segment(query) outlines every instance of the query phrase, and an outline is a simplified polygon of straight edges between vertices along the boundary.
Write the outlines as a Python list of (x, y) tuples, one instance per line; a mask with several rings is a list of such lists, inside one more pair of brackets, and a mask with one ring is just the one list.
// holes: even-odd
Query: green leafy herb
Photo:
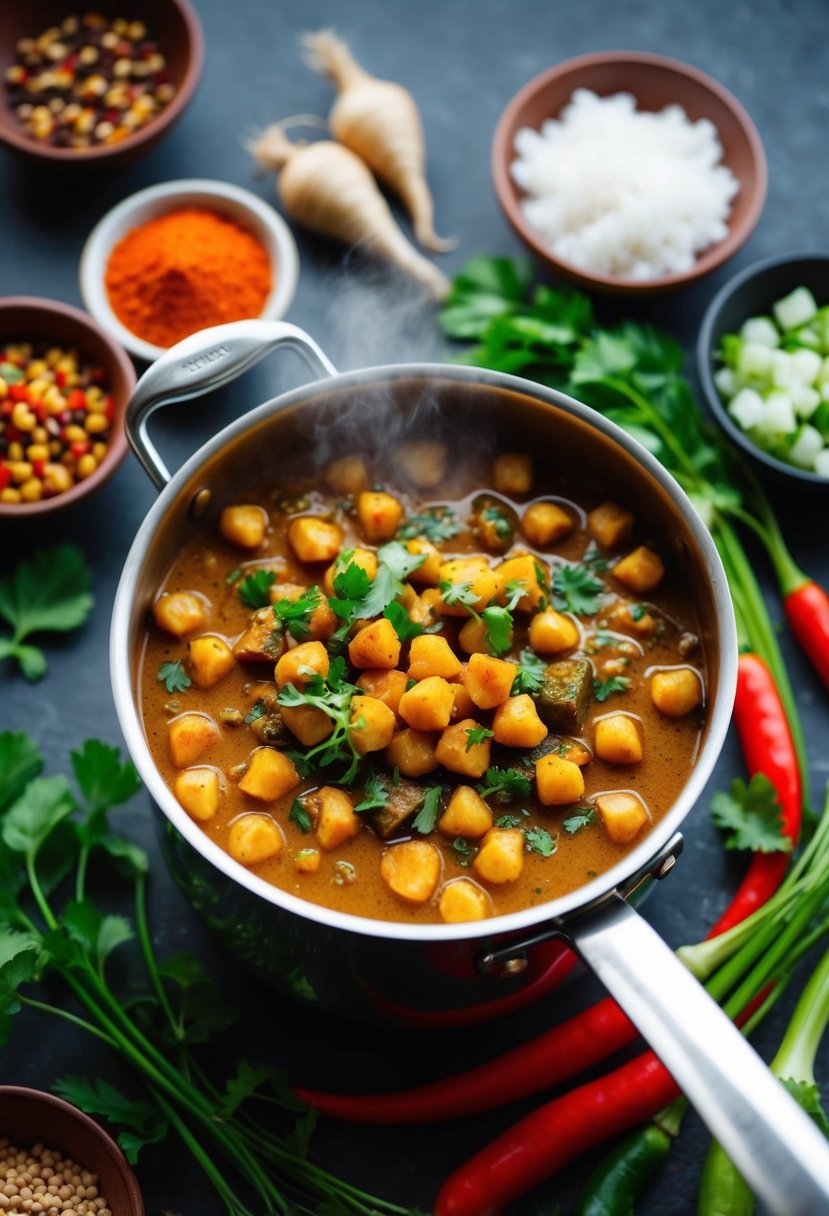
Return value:
[(520, 652), (518, 668), (511, 690), (511, 696), (536, 693), (541, 689), (547, 665), (547, 661), (539, 656), (530, 648), (525, 648)]
[(596, 819), (596, 812), (594, 808), (589, 806), (578, 807), (573, 814), (564, 820), (562, 825), (565, 831), (571, 835), (593, 824)]
[(322, 595), (320, 588), (315, 585), (306, 590), (295, 600), (283, 598), (274, 603), (273, 608), (276, 618), (295, 640), (304, 641), (309, 637), (311, 617), (321, 603)]
[(191, 686), (192, 682), (186, 673), (183, 663), (178, 660), (165, 662), (160, 665), (157, 675), (157, 679), (164, 684), (169, 694), (183, 692)]
[(507, 541), (511, 539), (514, 533), (514, 527), (512, 522), (498, 506), (491, 506), (484, 509), (481, 513), (481, 520), (492, 524), (497, 537), (503, 541)]
[(463, 526), (453, 511), (446, 507), (433, 507), (420, 514), (408, 516), (397, 532), (397, 537), (402, 540), (409, 540), (423, 537), (435, 544), (453, 537), (463, 531)]
[(263, 700), (257, 700), (254, 704), (249, 712), (244, 716), (244, 723), (250, 725), (264, 717), (267, 711)]
[(371, 773), (367, 778), (364, 785), (364, 797), (354, 808), (355, 814), (370, 810), (384, 808), (389, 801), (389, 790), (386, 777), (377, 773)]
[(350, 724), (351, 697), (359, 690), (345, 679), (346, 666), (342, 657), (337, 657), (331, 663), (325, 680), (318, 674), (311, 675), (305, 687), (300, 690), (292, 683), (285, 685), (278, 694), (279, 704), (290, 707), (308, 706), (321, 710), (332, 720), (333, 728), (331, 735), (301, 755), (304, 764), (325, 767), (335, 764), (343, 764), (347, 766), (341, 780), (346, 784), (354, 780), (361, 757), (352, 742)]
[(313, 825), (312, 820), (310, 815), (299, 798), (295, 798), (292, 803), (288, 816), (288, 820), (292, 823), (303, 833), (308, 834), (312, 829)]
[[(329, 606), (348, 628), (357, 619), (369, 619), (382, 615), (393, 601), (403, 592), (405, 579), (426, 560), (426, 554), (409, 554), (405, 546), (396, 541), (392, 541), (377, 550), (378, 568), (373, 581), (364, 570), (351, 560), (334, 578), (335, 596), (329, 598)], [(340, 557), (346, 557), (347, 551)]]
[(0, 618), (13, 629), (10, 636), (0, 638), (0, 659), (13, 658), (18, 662), (24, 677), (33, 681), (41, 679), (47, 673), (47, 662), (41, 648), (24, 642), (33, 634), (72, 631), (84, 623), (92, 610), (91, 574), (82, 551), (74, 545), (64, 544), (48, 550), (40, 550), (18, 563), (14, 570), (0, 578)]
[(475, 850), (464, 837), (458, 837), (453, 840), (452, 848), (457, 860), (461, 866), (468, 867), (474, 858)]
[(230, 586), (237, 582), (242, 573), (240, 568), (236, 567), (225, 577), (225, 583)]
[(431, 833), (434, 829), (436, 824), (443, 792), (443, 787), (439, 785), (427, 788), (424, 793), (423, 803), (412, 824), (412, 829), (424, 835)]
[(384, 615), (392, 624), (396, 634), (401, 643), (405, 642), (424, 633), (424, 627), (411, 619), (405, 608), (397, 600), (392, 600), (385, 608)]
[(437, 585), (446, 606), (463, 606), (469, 608), (473, 615), (477, 616), (476, 608), (480, 598), (473, 590), (471, 582), (454, 583), (448, 580), (443, 580)]
[(146, 1101), (129, 1099), (103, 1079), (88, 1080), (80, 1077), (67, 1076), (58, 1079), (52, 1087), (55, 1093), (88, 1114), (105, 1118), (107, 1122), (120, 1128), (117, 1140), (131, 1164), (136, 1164), (140, 1149), (149, 1144), (162, 1143), (169, 1133), (169, 1123), (152, 1104)]
[(785, 1088), (812, 1119), (827, 1138), (829, 1138), (829, 1121), (823, 1108), (819, 1085), (805, 1080), (798, 1080), (787, 1077), (780, 1080)]
[(494, 730), (481, 726), (471, 727), (466, 729), (467, 741), (465, 749), (466, 753), (474, 746), (482, 744), (488, 739), (494, 736)]
[(634, 622), (640, 622), (647, 613), (647, 606), (638, 602), (630, 604), (628, 608), (629, 615)]
[(484, 634), (484, 641), (490, 653), (497, 656), (507, 652), (511, 648), (513, 637), (513, 620), (509, 608), (493, 605), (485, 608), (480, 615), (485, 627)]
[(267, 606), (270, 601), (270, 588), (276, 580), (276, 575), (272, 570), (259, 569), (245, 577), (238, 586), (237, 590), (239, 598), (244, 605), (252, 609), (259, 609)]
[(719, 792), (712, 798), (711, 815), (716, 825), (726, 832), (725, 848), (767, 853), (776, 852), (791, 852), (792, 841), (783, 834), (780, 802), (774, 786), (764, 774), (754, 773), (748, 785), (740, 778), (732, 780), (729, 793)]
[(531, 791), (531, 783), (527, 774), (515, 768), (503, 769), (495, 767), (489, 767), (486, 772), (484, 779), (477, 787), (478, 793), (484, 798), (494, 795), (504, 801), (520, 800), (529, 798)]
[(595, 699), (599, 702), (604, 702), (612, 695), (624, 692), (630, 688), (631, 680), (626, 677), (612, 676), (606, 680), (602, 680), (597, 678), (593, 680), (593, 692)]
[(554, 854), (556, 850), (556, 839), (547, 830), (539, 827), (534, 827), (525, 831), (525, 841), (528, 849), (546, 858)]
[[(130, 1097), (103, 1080), (65, 1076), (56, 1085), (57, 1092), (86, 1111), (109, 1122), (129, 1160), (135, 1162), (142, 1148), (179, 1133), (219, 1195), (222, 1209), (234, 1216), (253, 1216), (253, 1212), (311, 1212), (357, 1216), (414, 1216), (402, 1207), (354, 1190), (306, 1159), (313, 1121), (304, 1116), (292, 1131), (276, 1133), (271, 1114), (260, 1124), (252, 1098), (296, 1110), (278, 1070), (241, 1060), (223, 1087), (221, 1078), (205, 1079), (205, 1066), (194, 1051), (236, 1020), (234, 1013), (193, 955), (157, 958), (146, 912), (145, 885), (148, 862), (139, 846), (113, 832), (108, 820), (112, 808), (128, 799), (139, 785), (134, 769), (108, 744), (90, 739), (71, 756), (77, 790), (62, 775), (39, 776), (42, 761), (36, 744), (26, 736), (3, 732), (0, 741), (0, 1043), (7, 1040), (13, 1017), (28, 1014), (28, 1008), (72, 1022), (79, 1032), (92, 1035), (134, 1073), (144, 1092)], [(114, 880), (121, 878), (128, 884), (122, 894), (135, 911), (135, 922), (97, 906), (89, 878), (105, 868), (89, 864), (95, 853), (103, 853), (118, 864), (106, 866), (106, 902), (111, 902)], [(314, 997), (307, 980), (296, 968), (287, 978), (297, 992)], [(134, 955), (123, 969), (106, 965), (115, 950)], [(48, 984), (32, 995), (28, 989), (48, 974)], [(250, 1207), (243, 1195), (250, 1189), (255, 1197)]]
[(520, 826), (521, 820), (519, 816), (512, 814), (504, 814), (494, 819), (494, 826), (501, 829), (513, 829)]
[(16, 733), (5, 731), (0, 734), (0, 812), (6, 809), (20, 795), (27, 784), (43, 770), (43, 757), (37, 744), (23, 731)]
[(587, 566), (576, 564), (565, 564), (560, 562), (555, 565), (552, 582), (554, 607), (559, 611), (568, 611), (578, 616), (593, 615), (598, 611), (601, 596), (605, 589), (603, 583), (595, 577)]

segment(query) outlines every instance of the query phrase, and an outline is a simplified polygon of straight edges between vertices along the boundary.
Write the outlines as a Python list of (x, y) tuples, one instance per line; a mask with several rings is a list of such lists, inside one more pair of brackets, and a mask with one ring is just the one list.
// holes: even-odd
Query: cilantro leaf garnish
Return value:
[(463, 531), (463, 526), (453, 511), (447, 507), (431, 507), (422, 513), (408, 516), (398, 530), (397, 537), (403, 541), (423, 537), (433, 543), (449, 539)]
[(511, 691), (511, 695), (531, 694), (540, 691), (543, 683), (544, 676), (548, 663), (530, 648), (525, 648), (520, 652), (518, 668)]
[(726, 832), (725, 845), (727, 849), (748, 850), (765, 853), (791, 852), (792, 841), (783, 834), (780, 802), (774, 786), (764, 774), (755, 773), (748, 784), (740, 778), (732, 780), (729, 793), (717, 792), (712, 800), (710, 811), (715, 824)]
[(397, 600), (392, 600), (385, 608), (384, 615), (392, 624), (400, 642), (404, 642), (420, 635), (425, 631), (423, 625), (413, 621), (404, 607)]
[(545, 858), (554, 854), (556, 850), (556, 839), (547, 830), (539, 827), (533, 827), (525, 831), (525, 842), (529, 851), (534, 852)]
[(494, 826), (501, 829), (513, 829), (519, 827), (521, 822), (520, 818), (516, 815), (507, 813), (497, 817), (494, 821)]
[(453, 841), (452, 848), (458, 862), (462, 866), (467, 867), (471, 864), (475, 854), (475, 850), (464, 837), (456, 837)]
[(186, 673), (182, 661), (167, 661), (160, 665), (157, 675), (157, 679), (164, 684), (169, 693), (183, 692), (191, 686), (192, 682)]
[(571, 835), (594, 823), (596, 819), (596, 812), (594, 808), (589, 806), (585, 806), (577, 808), (576, 812), (564, 820), (562, 825), (565, 831)]
[(568, 611), (578, 616), (593, 615), (599, 610), (600, 598), (605, 589), (603, 583), (597, 579), (589, 568), (583, 565), (557, 562), (554, 568), (552, 586), (554, 607), (559, 611)]
[(249, 574), (239, 583), (237, 590), (239, 598), (244, 605), (252, 609), (257, 609), (268, 606), (270, 600), (270, 588), (276, 580), (276, 575), (272, 570), (260, 569)]
[(354, 812), (359, 813), (375, 809), (381, 809), (385, 807), (389, 799), (390, 793), (386, 778), (379, 773), (371, 773), (367, 778), (364, 785), (364, 796), (360, 803), (354, 807)]
[(471, 727), (466, 729), (467, 741), (465, 751), (470, 751), (472, 747), (483, 743), (488, 739), (494, 736), (494, 730), (481, 726)]
[(812, 1119), (825, 1136), (829, 1137), (829, 1121), (823, 1108), (820, 1089), (816, 1082), (811, 1083), (804, 1079), (787, 1078), (781, 1078), (781, 1083), (785, 1088)]
[(404, 580), (426, 560), (427, 554), (410, 554), (404, 546), (395, 540), (377, 549), (378, 568), (373, 580), (369, 579), (368, 573), (352, 561), (340, 572), (334, 575), (335, 596), (329, 598), (329, 605), (336, 615), (348, 625), (359, 619), (369, 619), (382, 615), (390, 604), (403, 592)]
[(605, 702), (611, 695), (625, 692), (630, 688), (631, 680), (627, 677), (612, 676), (606, 680), (602, 680), (598, 678), (594, 679), (593, 684), (593, 692), (595, 699), (599, 702)]
[(288, 816), (288, 820), (296, 826), (302, 833), (306, 834), (310, 832), (313, 826), (311, 816), (300, 799), (296, 797), (292, 803)]
[(72, 544), (64, 544), (48, 550), (40, 550), (19, 562), (14, 569), (0, 578), (0, 618), (12, 628), (11, 636), (0, 637), (0, 659), (11, 658), (17, 661), (25, 678), (32, 681), (40, 680), (47, 672), (47, 660), (39, 647), (23, 643), (30, 635), (45, 632), (70, 632), (85, 622), (93, 607), (90, 570), (82, 551)]
[(432, 832), (436, 824), (443, 792), (443, 786), (438, 785), (427, 788), (424, 794), (423, 802), (421, 807), (412, 823), (412, 829), (424, 835)]
[(244, 717), (244, 724), (251, 725), (265, 716), (267, 711), (264, 702), (260, 699), (255, 702), (251, 709)]
[(494, 795), (505, 801), (511, 801), (529, 798), (531, 791), (531, 783), (527, 774), (515, 768), (501, 769), (494, 767), (489, 767), (486, 772), (484, 779), (477, 787), (477, 792), (484, 798)]
[(345, 680), (346, 664), (341, 656), (331, 661), (327, 676), (323, 679), (319, 674), (312, 675), (303, 689), (298, 689), (293, 683), (289, 683), (279, 690), (278, 703), (289, 707), (306, 705), (322, 710), (333, 722), (333, 732), (325, 739), (300, 755), (307, 772), (307, 765), (326, 767), (335, 764), (343, 764), (347, 766), (341, 780), (346, 784), (354, 780), (361, 757), (352, 743), (350, 724), (351, 697), (359, 690)]
[(304, 641), (309, 637), (311, 617), (320, 604), (321, 600), (321, 589), (315, 585), (306, 590), (295, 600), (283, 598), (275, 602), (273, 606), (274, 613), (277, 618), (295, 640)]
[(463, 606), (472, 610), (472, 615), (477, 615), (475, 610), (480, 598), (472, 589), (471, 582), (454, 583), (449, 580), (443, 580), (437, 585), (442, 598), (446, 606)]

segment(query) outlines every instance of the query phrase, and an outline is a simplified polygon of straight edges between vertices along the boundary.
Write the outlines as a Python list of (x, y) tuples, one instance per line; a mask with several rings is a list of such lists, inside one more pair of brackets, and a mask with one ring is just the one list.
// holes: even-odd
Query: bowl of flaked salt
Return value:
[(748, 238), (760, 215), (766, 194), (766, 162), (760, 138), (748, 113), (726, 89), (694, 67), (660, 56), (636, 52), (605, 52), (568, 60), (534, 77), (508, 104), (496, 128), (491, 156), (495, 189), (506, 216), (522, 241), (557, 273), (590, 289), (611, 293), (646, 295), (676, 288), (705, 275), (726, 261)]

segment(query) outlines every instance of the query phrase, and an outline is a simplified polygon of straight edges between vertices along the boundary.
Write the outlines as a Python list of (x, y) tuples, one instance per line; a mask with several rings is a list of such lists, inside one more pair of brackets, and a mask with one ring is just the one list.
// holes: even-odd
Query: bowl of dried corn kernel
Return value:
[(52, 162), (111, 165), (116, 161), (128, 161), (155, 144), (182, 114), (196, 89), (203, 62), (203, 37), (199, 20), (189, 0), (142, 0), (141, 4), (122, 5), (120, 0), (106, 0), (87, 9), (73, 7), (64, 0), (27, 0), (26, 4), (0, 3), (0, 140), (28, 156)]
[(5, 1215), (40, 1212), (47, 1216), (70, 1216), (144, 1216), (145, 1210), (136, 1178), (125, 1157), (112, 1138), (91, 1118), (66, 1101), (42, 1091), (16, 1086), (0, 1086), (0, 1192), (5, 1200), (0, 1206)]
[(80, 310), (52, 300), (29, 297), (0, 298), (0, 516), (31, 515), (59, 509), (98, 489), (115, 471), (128, 451), (123, 422), (125, 407), (137, 377), (128, 356), (95, 322)]

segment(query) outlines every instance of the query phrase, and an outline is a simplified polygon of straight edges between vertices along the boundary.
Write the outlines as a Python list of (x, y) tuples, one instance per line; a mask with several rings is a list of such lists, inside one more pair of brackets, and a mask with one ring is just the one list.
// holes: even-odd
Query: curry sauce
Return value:
[(704, 658), (693, 608), (649, 537), (647, 526), (621, 503), (563, 497), (538, 477), (526, 452), (507, 453), (478, 467), (451, 471), (443, 445), (425, 442), (395, 454), (407, 476), (389, 480), (355, 453), (330, 464), (322, 489), (319, 476), (296, 474), (291, 490), (244, 492), (181, 551), (160, 591), (144, 642), (140, 674), (141, 709), (150, 751), (165, 781), (211, 839), (272, 884), (310, 901), (365, 917), (418, 923), (478, 919), (526, 908), (570, 892), (617, 863), (672, 806), (694, 765), (704, 718)]

